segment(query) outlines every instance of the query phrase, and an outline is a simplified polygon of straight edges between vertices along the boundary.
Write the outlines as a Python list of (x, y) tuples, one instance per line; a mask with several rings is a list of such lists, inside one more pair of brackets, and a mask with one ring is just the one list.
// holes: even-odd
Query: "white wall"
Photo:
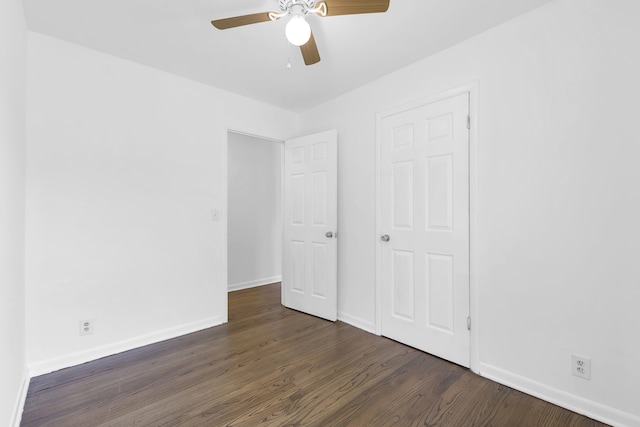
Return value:
[[(375, 326), (375, 153), (375, 114), (477, 80), (479, 87), (479, 143), (477, 274), (472, 288), (479, 308), (472, 322), (479, 331), (480, 373), (594, 417), (621, 425), (640, 425), (640, 408), (638, 397), (640, 346), (637, 329), (640, 324), (640, 262), (640, 215), (638, 122), (640, 91), (639, 2), (631, 0), (559, 0), (303, 114), (301, 123), (304, 133), (337, 127), (340, 136), (339, 203), (339, 316), (368, 330)], [(592, 379), (588, 381), (570, 375), (570, 353), (592, 357)]]
[[(27, 191), (27, 358), (34, 375), (227, 321), (226, 219), (227, 209), (227, 127), (250, 129), (262, 135), (283, 139), (296, 130), (288, 127), (297, 120), (293, 114), (216, 89), (36, 33), (29, 33)], [(92, 335), (78, 336), (79, 319), (93, 318), (95, 331)], [(212, 221), (211, 209), (220, 209), (221, 221)]]
[(27, 377), (25, 358), (24, 238), (25, 158), (25, 105), (26, 41), (27, 34), (21, 1), (16, 0), (0, 1), (0, 79), (0, 347), (0, 425), (7, 426), (12, 425), (19, 417), (24, 396)]
[(281, 202), (281, 168), (282, 144), (277, 142), (237, 133), (230, 132), (228, 140), (228, 274), (229, 291), (281, 281), (281, 259), (282, 225)]

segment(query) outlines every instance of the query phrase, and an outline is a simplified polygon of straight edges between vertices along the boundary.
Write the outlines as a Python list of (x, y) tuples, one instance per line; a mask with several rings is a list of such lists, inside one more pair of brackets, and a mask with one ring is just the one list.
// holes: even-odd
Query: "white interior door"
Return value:
[(469, 367), (469, 332), (467, 326), (469, 311), (469, 134), (468, 126), (469, 94), (465, 93), (396, 114), (383, 117), (380, 124), (380, 232), (381, 333), (386, 336), (464, 366)]
[(333, 130), (286, 141), (284, 145), (284, 230), (282, 282), (282, 299), (285, 306), (333, 321), (337, 318), (337, 132)]

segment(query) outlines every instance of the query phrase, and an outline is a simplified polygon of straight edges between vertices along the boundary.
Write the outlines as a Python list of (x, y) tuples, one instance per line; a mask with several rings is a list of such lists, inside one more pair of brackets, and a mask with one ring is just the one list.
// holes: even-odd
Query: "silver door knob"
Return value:
[(328, 238), (332, 238), (333, 236), (333, 232), (331, 231), (327, 231), (329, 232), (326, 232), (325, 236)]
[(380, 240), (384, 242), (388, 242), (390, 240), (390, 236), (386, 234), (380, 237)]

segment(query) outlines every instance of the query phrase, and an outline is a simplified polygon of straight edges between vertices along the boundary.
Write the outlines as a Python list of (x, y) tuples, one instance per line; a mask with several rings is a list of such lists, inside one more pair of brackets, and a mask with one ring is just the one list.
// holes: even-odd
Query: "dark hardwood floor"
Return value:
[(226, 324), (31, 379), (21, 426), (280, 426), (573, 426), (599, 426), (603, 424), (480, 377), (463, 368), (390, 340), (370, 334), (340, 322), (333, 323), (284, 308), (280, 304), (280, 286), (277, 284), (229, 293), (230, 322)]

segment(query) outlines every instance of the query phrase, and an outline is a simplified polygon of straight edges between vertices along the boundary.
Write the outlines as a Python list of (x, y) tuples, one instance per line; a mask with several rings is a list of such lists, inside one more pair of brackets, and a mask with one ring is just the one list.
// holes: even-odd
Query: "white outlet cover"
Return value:
[(591, 359), (587, 357), (576, 355), (572, 355), (571, 362), (571, 366), (572, 374), (575, 376), (589, 380), (590, 380), (591, 376)]
[(93, 321), (92, 319), (86, 319), (79, 321), (79, 335), (85, 335), (92, 334), (94, 326)]

